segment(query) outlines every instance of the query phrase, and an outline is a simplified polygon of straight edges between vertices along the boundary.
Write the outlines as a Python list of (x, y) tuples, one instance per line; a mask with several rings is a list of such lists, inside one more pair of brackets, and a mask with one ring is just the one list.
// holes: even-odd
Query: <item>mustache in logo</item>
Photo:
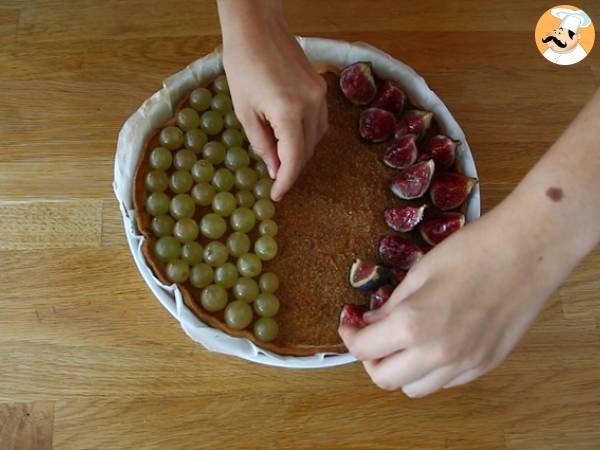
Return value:
[(565, 48), (567, 45), (567, 44), (562, 42), (557, 38), (554, 36), (549, 36), (547, 37), (542, 39), (543, 44), (544, 43), (547, 43), (551, 41), (553, 41), (557, 46), (561, 48)]

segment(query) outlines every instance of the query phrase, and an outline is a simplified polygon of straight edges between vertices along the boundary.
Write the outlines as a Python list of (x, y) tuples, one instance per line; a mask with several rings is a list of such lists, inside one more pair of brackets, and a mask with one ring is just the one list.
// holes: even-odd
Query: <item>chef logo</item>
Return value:
[(560, 5), (545, 12), (537, 23), (535, 34), (535, 38), (538, 49), (547, 60), (557, 65), (570, 65), (575, 64), (586, 58), (593, 46), (595, 37), (595, 32), (593, 24), (589, 16), (582, 10), (576, 7), (567, 5)]

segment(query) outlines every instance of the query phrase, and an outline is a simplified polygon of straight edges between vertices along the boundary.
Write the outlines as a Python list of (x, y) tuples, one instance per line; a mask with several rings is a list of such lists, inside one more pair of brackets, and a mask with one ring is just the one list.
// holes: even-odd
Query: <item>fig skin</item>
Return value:
[(391, 168), (401, 170), (413, 165), (417, 160), (419, 152), (417, 145), (417, 136), (413, 134), (408, 134), (398, 139), (396, 139), (388, 146), (383, 155), (382, 159), (385, 165)]
[(407, 274), (407, 272), (403, 271), (395, 271), (392, 276), (391, 279), (392, 286), (396, 287), (398, 285), (403, 281)]
[(430, 159), (434, 160), (437, 169), (446, 170), (450, 168), (454, 164), (456, 151), (456, 147), (460, 144), (460, 141), (456, 141), (445, 135), (440, 134), (430, 138), (424, 142), (420, 149), (419, 161), (422, 161)]
[(440, 174), (433, 179), (430, 192), (432, 203), (437, 207), (443, 211), (453, 210), (461, 206), (466, 200), (468, 196), (477, 182), (477, 180), (473, 178), (457, 173), (449, 172), (445, 172)]
[(392, 294), (394, 289), (393, 285), (387, 285), (380, 287), (375, 293), (371, 294), (369, 304), (369, 309), (372, 310), (376, 309), (380, 307), (388, 301)]
[(384, 221), (388, 227), (394, 231), (401, 232), (407, 232), (411, 231), (422, 221), (426, 205), (424, 205), (417, 207), (411, 206), (386, 208), (384, 211)]
[(406, 105), (407, 100), (407, 96), (403, 90), (398, 85), (393, 82), (388, 80), (380, 84), (377, 89), (377, 92), (370, 106), (386, 110), (392, 112), (396, 117), (400, 117)]
[(394, 116), (391, 112), (376, 108), (367, 108), (361, 114), (359, 120), (359, 132), (361, 137), (366, 140), (374, 143), (383, 142), (389, 139), (395, 131), (396, 121)]
[(362, 328), (367, 325), (363, 318), (363, 314), (368, 311), (367, 307), (363, 305), (344, 304), (341, 311), (339, 320), (340, 326), (342, 325), (355, 327)]
[(397, 139), (409, 133), (417, 135), (419, 139), (423, 137), (430, 126), (433, 116), (433, 112), (413, 109), (405, 112), (397, 124), (394, 137)]
[(373, 99), (377, 93), (377, 89), (372, 71), (370, 62), (358, 62), (348, 66), (341, 72), (339, 82), (340, 88), (347, 99), (352, 103), (360, 106), (369, 104)]
[(410, 200), (422, 197), (426, 193), (430, 186), (435, 169), (435, 164), (432, 159), (418, 163), (407, 168), (391, 179), (390, 184), (391, 191), (398, 197), (405, 200)]
[(454, 212), (447, 212), (439, 215), (439, 216), (425, 220), (419, 228), (421, 236), (429, 244), (433, 246), (437, 245), (449, 236), (463, 227), (465, 223), (465, 217), (462, 213)]
[(423, 250), (403, 237), (394, 235), (385, 235), (380, 238), (378, 246), (378, 254), (382, 264), (393, 269), (407, 271), (424, 256)]
[[(387, 283), (392, 274), (388, 268), (381, 266), (369, 261), (361, 260), (360, 258), (356, 258), (351, 264), (348, 277), (350, 286), (361, 291), (369, 291), (378, 289), (381, 286)], [(358, 280), (354, 279), (357, 272), (364, 272), (363, 277)]]

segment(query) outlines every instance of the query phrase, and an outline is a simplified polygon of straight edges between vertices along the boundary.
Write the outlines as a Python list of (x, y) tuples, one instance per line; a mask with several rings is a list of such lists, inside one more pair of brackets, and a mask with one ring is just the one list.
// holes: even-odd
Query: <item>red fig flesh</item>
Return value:
[(431, 199), (434, 205), (444, 211), (457, 208), (463, 204), (471, 191), (477, 180), (458, 173), (447, 172), (441, 174), (432, 181), (431, 186)]
[(421, 152), (418, 159), (421, 161), (433, 159), (437, 169), (447, 169), (451, 167), (455, 159), (455, 151), (459, 141), (453, 140), (447, 136), (443, 135), (436, 135), (427, 140), (421, 147)]
[(368, 108), (361, 113), (359, 120), (359, 130), (361, 137), (371, 142), (382, 142), (390, 138), (394, 131), (396, 123), (394, 115), (390, 112), (377, 108)]
[(400, 270), (408, 270), (418, 261), (423, 257), (424, 253), (419, 247), (407, 240), (399, 236), (389, 235), (385, 235), (379, 240), (378, 251), (379, 257), (383, 265)]
[(345, 304), (342, 308), (339, 321), (340, 321), (340, 325), (346, 325), (361, 328), (367, 325), (363, 318), (363, 314), (368, 311), (364, 305)]
[(399, 139), (393, 141), (383, 154), (383, 162), (388, 166), (395, 169), (403, 169), (415, 163), (418, 155), (418, 148), (416, 144), (417, 136), (413, 134), (410, 134), (403, 136)]
[(419, 207), (408, 206), (404, 207), (398, 207), (386, 208), (384, 211), (384, 221), (388, 227), (395, 231), (402, 232), (408, 232), (414, 229), (422, 220), (426, 205), (423, 205)]
[(429, 128), (433, 117), (433, 113), (428, 111), (416, 110), (408, 110), (403, 115), (396, 126), (395, 133), (395, 138), (397, 139), (408, 133), (416, 134), (420, 139), (424, 135)]
[(405, 108), (407, 98), (406, 94), (394, 83), (390, 81), (385, 81), (379, 85), (377, 92), (371, 106), (393, 112), (398, 118)]
[(464, 226), (465, 222), (465, 217), (462, 213), (454, 212), (446, 212), (437, 217), (425, 220), (420, 227), (420, 232), (424, 240), (431, 245), (436, 245), (455, 232)]
[(403, 281), (407, 274), (407, 272), (401, 271), (398, 271), (394, 272), (390, 280), (390, 281), (394, 287), (398, 285)]
[(381, 286), (375, 293), (371, 294), (369, 305), (369, 309), (372, 310), (376, 309), (380, 307), (389, 300), (393, 291), (393, 286), (389, 285)]
[(376, 85), (373, 76), (370, 63), (366, 62), (358, 62), (345, 68), (340, 75), (340, 88), (347, 99), (352, 103), (356, 105), (367, 105), (374, 98), (377, 91)]
[(390, 188), (393, 193), (400, 198), (407, 200), (418, 198), (424, 195), (431, 183), (435, 167), (434, 162), (431, 160), (419, 163), (405, 169), (393, 178), (390, 183)]

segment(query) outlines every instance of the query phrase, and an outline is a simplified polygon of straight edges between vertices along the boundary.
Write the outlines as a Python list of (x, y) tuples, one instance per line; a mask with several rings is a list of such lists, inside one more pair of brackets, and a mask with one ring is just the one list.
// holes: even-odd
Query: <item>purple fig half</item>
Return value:
[(398, 270), (408, 270), (423, 257), (424, 253), (419, 247), (407, 240), (399, 236), (391, 235), (386, 235), (380, 238), (378, 249), (378, 254), (382, 264), (391, 268)]
[(441, 134), (432, 137), (425, 141), (420, 150), (419, 161), (429, 160), (430, 159), (434, 160), (437, 169), (448, 169), (454, 164), (456, 147), (461, 142), (450, 139), (452, 138)]
[(420, 227), (420, 233), (424, 240), (429, 244), (433, 246), (440, 243), (449, 236), (463, 227), (465, 223), (465, 217), (462, 213), (454, 212), (445, 212), (434, 218), (428, 219), (423, 222)]
[(391, 229), (398, 232), (408, 232), (412, 230), (420, 223), (423, 218), (424, 212), (426, 208), (426, 204), (418, 207), (411, 206), (386, 208), (384, 211), (384, 220), (387, 226)]
[(385, 81), (378, 86), (377, 92), (370, 106), (390, 111), (398, 117), (402, 114), (406, 104), (407, 97), (404, 91), (392, 81)]
[(395, 195), (402, 199), (409, 200), (419, 198), (423, 196), (429, 188), (435, 169), (434, 161), (430, 160), (418, 163), (405, 169), (397, 175), (393, 177), (390, 183), (390, 189)]
[(344, 304), (341, 311), (339, 321), (340, 325), (344, 325), (361, 328), (365, 327), (367, 324), (363, 318), (364, 313), (368, 311), (367, 307), (363, 305), (348, 304)]
[(339, 82), (340, 87), (345, 97), (352, 103), (356, 105), (367, 105), (372, 101), (376, 94), (377, 90), (371, 68), (370, 62), (358, 62), (346, 67), (341, 73)]
[(455, 209), (462, 205), (465, 201), (473, 188), (477, 182), (476, 179), (457, 173), (447, 172), (441, 174), (434, 179), (431, 184), (431, 200), (434, 205), (443, 211)]
[(410, 134), (403, 136), (399, 139), (393, 141), (383, 154), (383, 161), (385, 165), (394, 169), (403, 169), (415, 163), (418, 155), (417, 136), (413, 134)]
[(359, 120), (359, 132), (362, 138), (374, 143), (386, 141), (393, 134), (396, 123), (394, 115), (390, 112), (377, 108), (368, 108), (361, 113)]

